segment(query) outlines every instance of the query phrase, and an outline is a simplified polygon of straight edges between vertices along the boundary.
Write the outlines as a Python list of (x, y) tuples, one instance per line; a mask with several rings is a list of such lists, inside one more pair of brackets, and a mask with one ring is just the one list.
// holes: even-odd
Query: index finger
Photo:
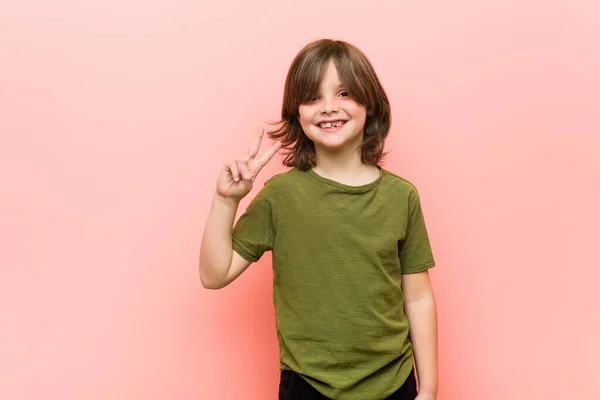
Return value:
[(282, 146), (281, 142), (277, 141), (267, 152), (265, 152), (259, 160), (257, 160), (261, 167), (264, 167), (273, 157), (279, 150)]
[(264, 126), (261, 131), (259, 133), (255, 138), (248, 152), (248, 154), (249, 158), (253, 158), (257, 155), (261, 145), (262, 139), (264, 135), (265, 131)]

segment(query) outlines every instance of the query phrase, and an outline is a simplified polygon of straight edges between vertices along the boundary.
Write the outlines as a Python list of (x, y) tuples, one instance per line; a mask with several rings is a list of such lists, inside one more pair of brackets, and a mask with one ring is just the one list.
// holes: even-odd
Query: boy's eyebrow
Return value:
[(335, 88), (334, 86), (334, 90), (346, 89), (346, 86), (342, 83), (338, 84)]
[[(344, 83), (340, 83), (333, 89), (337, 91), (337, 90), (341, 90), (342, 89), (346, 90), (346, 85), (342, 84)], [(319, 91), (322, 89), (320, 88), (317, 90)]]

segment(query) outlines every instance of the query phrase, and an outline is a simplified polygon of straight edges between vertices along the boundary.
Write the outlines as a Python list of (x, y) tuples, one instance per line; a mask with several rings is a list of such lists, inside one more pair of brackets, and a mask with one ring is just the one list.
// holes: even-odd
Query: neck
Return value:
[(324, 173), (337, 175), (341, 173), (348, 174), (361, 170), (363, 166), (361, 159), (360, 150), (331, 153), (320, 149), (316, 149), (316, 165), (314, 169)]
[(361, 152), (360, 148), (346, 151), (326, 152), (328, 151), (316, 148), (316, 159), (317, 163), (313, 170), (318, 174), (326, 178), (353, 185), (360, 185), (374, 180), (379, 174), (379, 170), (374, 166), (363, 164), (361, 158)]

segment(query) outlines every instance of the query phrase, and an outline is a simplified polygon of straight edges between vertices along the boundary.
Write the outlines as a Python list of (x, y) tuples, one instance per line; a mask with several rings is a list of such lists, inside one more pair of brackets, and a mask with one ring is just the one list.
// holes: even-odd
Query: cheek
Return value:
[(311, 125), (312, 125), (312, 114), (308, 108), (304, 107), (300, 107), (298, 113), (299, 117), (299, 121), (302, 127), (305, 128)]
[(356, 105), (351, 111), (351, 115), (353, 119), (362, 123), (364, 123), (366, 120), (367, 113), (365, 108), (359, 105)]
[(365, 107), (358, 105), (356, 111), (357, 114), (360, 115), (360, 118), (365, 119), (367, 114), (367, 111)]
[(352, 102), (348, 102), (345, 108), (346, 112), (354, 119), (364, 119), (366, 116), (366, 108), (358, 103), (354, 101), (350, 101)]

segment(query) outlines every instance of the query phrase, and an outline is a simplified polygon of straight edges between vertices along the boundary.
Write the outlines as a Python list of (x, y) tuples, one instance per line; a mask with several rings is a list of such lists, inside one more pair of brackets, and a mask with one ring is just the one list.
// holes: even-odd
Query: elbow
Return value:
[(227, 285), (223, 284), (217, 283), (210, 281), (206, 281), (208, 280), (201, 279), (201, 284), (203, 288), (210, 290), (218, 290), (223, 288)]
[(404, 303), (407, 307), (408, 306), (415, 304), (433, 304), (435, 307), (435, 298), (432, 292), (425, 292), (423, 293), (415, 294), (415, 295), (404, 299)]
[(206, 274), (204, 273), (202, 268), (200, 268), (200, 281), (203, 288), (210, 290), (218, 290), (223, 288), (227, 286), (227, 282), (225, 282), (222, 280), (212, 279), (206, 276)]

